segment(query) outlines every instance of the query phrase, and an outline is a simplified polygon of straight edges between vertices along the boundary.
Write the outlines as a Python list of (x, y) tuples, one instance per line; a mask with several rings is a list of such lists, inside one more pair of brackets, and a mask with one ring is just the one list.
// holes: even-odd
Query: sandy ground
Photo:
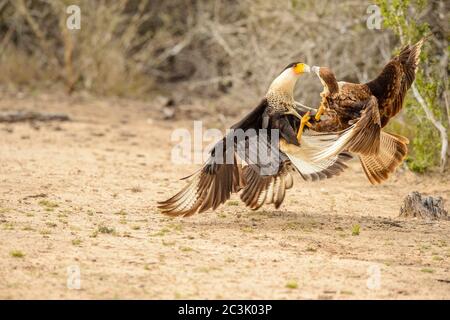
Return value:
[[(377, 299), (450, 298), (450, 221), (435, 222), (397, 218), (402, 198), (413, 190), (450, 199), (449, 175), (418, 176), (401, 169), (383, 186), (370, 186), (356, 161), (341, 177), (318, 183), (305, 183), (298, 179), (280, 210), (268, 207), (255, 212), (248, 210), (234, 198), (215, 212), (209, 212), (186, 219), (170, 219), (158, 213), (155, 202), (166, 198), (183, 185), (178, 179), (192, 172), (197, 165), (177, 166), (170, 163), (171, 133), (175, 127), (192, 128), (192, 121), (161, 121), (153, 107), (143, 102), (40, 96), (36, 97), (0, 99), (0, 110), (30, 110), (66, 112), (73, 118), (73, 122), (0, 125), (0, 298), (76, 298), (139, 298), (163, 299), (183, 298), (342, 299), (373, 298)], [(68, 269), (80, 272), (81, 286), (77, 290), (73, 274), (68, 273)], [(359, 235), (352, 235), (357, 226), (361, 226)]]

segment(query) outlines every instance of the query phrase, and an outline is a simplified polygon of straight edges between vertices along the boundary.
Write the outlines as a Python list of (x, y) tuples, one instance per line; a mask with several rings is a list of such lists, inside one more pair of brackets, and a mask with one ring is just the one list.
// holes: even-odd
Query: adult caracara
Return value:
[[(329, 68), (315, 66), (310, 69), (318, 75), (325, 89), (321, 94), (322, 102), (315, 117), (318, 122), (312, 123), (312, 129), (319, 132), (332, 132), (346, 129), (346, 133), (339, 138), (335, 145), (334, 152), (339, 152), (343, 150), (358, 154), (366, 176), (372, 184), (377, 184), (386, 180), (393, 171), (401, 164), (407, 153), (408, 138), (386, 132), (381, 129), (387, 125), (388, 121), (401, 110), (406, 93), (414, 81), (420, 53), (424, 38), (414, 45), (406, 45), (397, 56), (387, 63), (376, 79), (364, 84), (359, 84), (344, 82), (337, 82), (333, 73)], [(329, 148), (322, 153), (321, 157), (329, 157), (332, 153), (333, 148)], [(322, 112), (326, 116), (319, 122)]]
[[(189, 216), (197, 212), (203, 212), (211, 208), (215, 209), (229, 199), (231, 194), (241, 191), (240, 198), (249, 207), (256, 210), (264, 204), (273, 203), (277, 209), (284, 200), (286, 190), (293, 186), (292, 172), (297, 171), (304, 180), (319, 180), (339, 174), (346, 168), (345, 161), (351, 158), (349, 154), (344, 152), (316, 161), (312, 159), (321, 151), (333, 145), (339, 136), (338, 134), (316, 133), (310, 130), (304, 131), (301, 147), (298, 142), (309, 117), (301, 117), (297, 110), (293, 95), (294, 87), (300, 75), (310, 71), (310, 67), (302, 63), (291, 63), (284, 70), (271, 84), (265, 97), (255, 109), (232, 127), (232, 131), (216, 144), (210, 152), (210, 156), (200, 170), (188, 177), (190, 181), (182, 190), (166, 201), (160, 202), (158, 206), (163, 213), (172, 216)], [(261, 158), (260, 148), (266, 149)], [(246, 134), (236, 134), (237, 130)], [(244, 146), (240, 152), (238, 146)]]

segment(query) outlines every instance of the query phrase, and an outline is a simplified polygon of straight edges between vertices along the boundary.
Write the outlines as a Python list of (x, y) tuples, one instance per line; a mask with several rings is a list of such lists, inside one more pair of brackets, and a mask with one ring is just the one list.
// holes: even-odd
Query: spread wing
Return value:
[(235, 156), (235, 164), (216, 164), (211, 157), (206, 164), (197, 172), (189, 177), (191, 179), (184, 188), (172, 197), (165, 201), (159, 203), (158, 207), (161, 209), (162, 213), (172, 216), (189, 216), (197, 212), (203, 212), (211, 208), (215, 209), (229, 199), (231, 194), (239, 191), (245, 184), (242, 173), (242, 166), (237, 161)]
[[(232, 193), (238, 192), (245, 184), (242, 167), (235, 152), (235, 143), (225, 137), (215, 145), (211, 152), (211, 155), (201, 169), (192, 175), (185, 178), (189, 180), (188, 184), (174, 196), (164, 201), (158, 203), (158, 208), (165, 214), (172, 216), (189, 216), (199, 212), (203, 212), (211, 208), (215, 209), (229, 199)], [(263, 114), (267, 106), (267, 101), (264, 99), (260, 104), (232, 128), (245, 130), (262, 126)], [(231, 154), (233, 162), (231, 164), (226, 161)]]
[(358, 102), (363, 105), (360, 119), (356, 122), (354, 127), (349, 132), (348, 143), (346, 149), (351, 152), (362, 154), (375, 154), (379, 152), (381, 123), (377, 100), (373, 95), (367, 100), (363, 102)]
[(373, 95), (370, 99), (364, 102), (363, 109), (361, 116), (351, 127), (342, 132), (342, 134), (331, 147), (325, 148), (317, 154), (316, 160), (329, 158), (333, 155), (343, 151), (344, 150), (358, 154), (364, 171), (367, 177), (372, 184), (377, 184), (387, 180), (389, 176), (402, 162), (406, 156), (408, 140), (404, 137), (388, 133), (381, 130), (381, 121), (376, 99)]
[(366, 84), (369, 88), (372, 94), (376, 96), (379, 102), (380, 111), (382, 115), (382, 126), (384, 126), (390, 118), (394, 116), (401, 110), (407, 91), (411, 86), (415, 79), (421, 48), (425, 39), (424, 37), (420, 41), (413, 45), (408, 45), (403, 48), (398, 55), (391, 60), (383, 69), (377, 78)]
[(243, 171), (246, 185), (240, 196), (241, 200), (249, 207), (255, 211), (265, 204), (274, 204), (275, 208), (278, 208), (282, 203), (285, 197), (286, 191), (293, 187), (293, 175), (292, 177), (293, 168), (289, 161), (284, 161), (279, 170), (275, 175), (261, 175), (260, 170), (257, 166), (249, 165), (244, 167)]
[(319, 133), (312, 130), (305, 130), (302, 136), (301, 146), (290, 144), (283, 140), (280, 140), (280, 150), (290, 161), (293, 167), (305, 181), (315, 181), (325, 179), (339, 174), (347, 168), (344, 162), (351, 159), (351, 155), (346, 152), (340, 151), (327, 157), (319, 159), (318, 154), (323, 150), (331, 149), (339, 138), (339, 133)]

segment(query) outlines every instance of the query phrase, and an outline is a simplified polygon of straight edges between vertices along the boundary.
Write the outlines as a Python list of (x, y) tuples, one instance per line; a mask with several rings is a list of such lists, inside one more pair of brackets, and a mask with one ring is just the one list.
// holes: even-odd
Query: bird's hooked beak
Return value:
[(315, 73), (319, 76), (320, 68), (319, 66), (313, 66), (312, 68), (311, 66), (311, 71)]
[(309, 73), (311, 70), (310, 66), (304, 63), (297, 63), (294, 68), (294, 72), (298, 75), (302, 74), (303, 73)]

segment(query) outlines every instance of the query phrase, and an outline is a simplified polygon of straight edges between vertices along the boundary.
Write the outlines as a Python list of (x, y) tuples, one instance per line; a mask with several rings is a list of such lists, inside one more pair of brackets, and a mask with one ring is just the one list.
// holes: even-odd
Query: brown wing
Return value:
[(378, 109), (377, 99), (373, 96), (365, 101), (356, 103), (362, 105), (357, 107), (362, 109), (361, 115), (354, 124), (347, 129), (338, 133), (340, 137), (334, 142), (332, 146), (324, 148), (314, 156), (316, 160), (326, 159), (343, 151), (348, 151), (360, 154), (376, 154), (379, 152), (381, 124), (380, 123), (380, 115)]
[(165, 214), (172, 216), (189, 216), (197, 212), (203, 212), (211, 208), (215, 209), (229, 199), (231, 194), (239, 191), (245, 184), (243, 178), (241, 165), (238, 164), (235, 156), (235, 164), (219, 164), (207, 163), (200, 171), (189, 177), (191, 180), (182, 190), (168, 200), (159, 203), (158, 208)]
[(332, 147), (323, 150), (319, 158), (325, 158), (340, 151), (345, 150), (359, 154), (360, 162), (367, 177), (372, 184), (377, 184), (387, 180), (389, 176), (403, 161), (407, 153), (407, 148), (408, 140), (404, 137), (381, 131), (380, 117), (375, 96), (371, 97), (365, 104), (363, 111), (359, 120), (348, 129), (344, 131), (341, 136)]
[(359, 120), (348, 129), (344, 131), (341, 136), (332, 147), (323, 150), (317, 159), (327, 158), (336, 153), (345, 150), (359, 154), (360, 162), (367, 177), (372, 184), (378, 184), (388, 179), (389, 175), (400, 165), (406, 156), (407, 150), (408, 139), (404, 137), (381, 131), (380, 116), (378, 110), (377, 102), (375, 97), (371, 97), (365, 104), (363, 111)]
[[(227, 146), (227, 139), (226, 137), (217, 143), (211, 152), (211, 156), (200, 170), (188, 177), (190, 181), (184, 188), (172, 197), (167, 200), (158, 203), (158, 208), (165, 214), (172, 216), (189, 216), (198, 212), (203, 212), (211, 208), (215, 209), (229, 199), (232, 193), (238, 192), (246, 183), (242, 174), (242, 165), (239, 163), (236, 155), (234, 141)], [(267, 106), (267, 100), (263, 99), (260, 104), (239, 122), (232, 127), (234, 129), (242, 129), (244, 130), (261, 127), (263, 114)], [(233, 152), (233, 157), (234, 161), (231, 165), (224, 162), (229, 152)], [(222, 152), (221, 161), (215, 156)]]
[(406, 156), (407, 150), (408, 139), (404, 137), (381, 131), (377, 117), (373, 115), (375, 104), (370, 108), (365, 109), (359, 121), (343, 133), (342, 138), (337, 141), (332, 147), (323, 150), (321, 155), (317, 158), (329, 157), (333, 154), (342, 150), (347, 150), (359, 154), (360, 162), (367, 177), (372, 184), (378, 184), (388, 179), (389, 177), (402, 162)]
[(363, 154), (375, 154), (379, 152), (380, 139), (381, 123), (377, 100), (373, 95), (372, 97), (364, 102), (360, 102), (363, 104), (363, 110), (360, 119), (356, 122), (354, 127), (351, 131), (351, 137), (347, 145), (347, 151)]
[(408, 45), (403, 48), (398, 55), (391, 60), (384, 68), (378, 77), (366, 84), (369, 88), (371, 92), (378, 100), (379, 106), (380, 108), (382, 127), (386, 125), (389, 119), (397, 114), (401, 110), (407, 90), (410, 88), (415, 78), (415, 74), (417, 69), (421, 48), (425, 39), (422, 39), (414, 45)]
[(292, 176), (293, 168), (289, 161), (282, 162), (282, 164), (277, 174), (272, 176), (260, 175), (259, 170), (257, 167), (251, 165), (244, 167), (243, 172), (244, 177), (247, 184), (240, 195), (241, 200), (249, 207), (254, 210), (259, 209), (264, 204), (274, 204), (275, 208), (279, 208), (285, 198), (286, 190), (292, 188), (293, 184), (293, 178)]
[(284, 143), (282, 155), (284, 159), (278, 171), (275, 175), (261, 175), (258, 167), (250, 165), (243, 168), (243, 173), (246, 184), (241, 193), (241, 200), (249, 207), (254, 210), (258, 209), (264, 204), (274, 204), (275, 208), (279, 208), (285, 198), (286, 190), (292, 188), (293, 184), (293, 173), (298, 172), (303, 179), (307, 181), (315, 181), (333, 177), (338, 175), (348, 167), (345, 163), (353, 157), (350, 154), (343, 152), (336, 156), (323, 160), (314, 162), (309, 159), (305, 161), (303, 148), (295, 145)]

